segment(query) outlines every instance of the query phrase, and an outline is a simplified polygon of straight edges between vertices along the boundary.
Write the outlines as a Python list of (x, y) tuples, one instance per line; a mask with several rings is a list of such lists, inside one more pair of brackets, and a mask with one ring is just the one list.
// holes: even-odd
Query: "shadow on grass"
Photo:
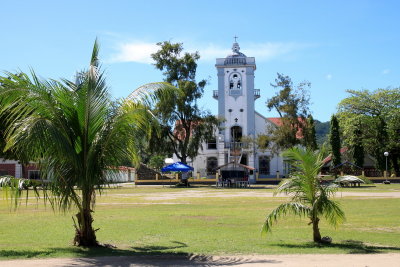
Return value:
[(70, 259), (60, 259), (59, 265), (71, 265), (78, 266), (82, 265), (87, 266), (105, 266), (126, 267), (134, 265), (143, 266), (233, 266), (245, 264), (254, 264), (261, 265), (281, 263), (281, 261), (264, 259), (254, 259), (238, 256), (232, 256), (228, 257), (220, 256), (198, 255), (180, 252), (174, 253), (167, 250), (188, 247), (184, 242), (172, 241), (172, 246), (156, 246), (134, 247), (130, 249), (106, 248), (107, 247), (87, 248), (74, 247), (64, 248), (51, 248), (38, 251), (25, 250), (20, 251), (6, 250), (0, 250), (0, 255), (3, 259), (20, 258), (26, 259), (49, 258), (61, 257)]
[(184, 243), (176, 241), (172, 241), (173, 244), (175, 244), (175, 246), (140, 246), (132, 247), (132, 248), (135, 252), (144, 253), (158, 253), (166, 250), (182, 248), (186, 247), (188, 246)]
[(344, 251), (344, 253), (353, 254), (373, 254), (391, 252), (400, 252), (400, 247), (382, 246), (378, 246), (370, 245), (366, 244), (361, 241), (353, 240), (345, 240), (340, 243), (320, 244), (312, 242), (301, 244), (276, 244), (272, 245), (286, 248), (291, 249), (289, 248), (297, 249), (320, 248), (338, 248)]
[(363, 185), (359, 186), (341, 186), (338, 188), (345, 189), (359, 189), (372, 188), (376, 188), (376, 185)]

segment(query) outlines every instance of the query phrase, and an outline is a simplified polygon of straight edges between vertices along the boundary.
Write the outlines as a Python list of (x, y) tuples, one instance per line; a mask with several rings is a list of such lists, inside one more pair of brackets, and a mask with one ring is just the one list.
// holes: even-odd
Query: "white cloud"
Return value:
[(207, 61), (214, 61), (216, 58), (220, 58), (224, 57), (230, 53), (232, 53), (230, 49), (219, 47), (213, 44), (209, 44), (201, 47), (190, 47), (189, 46), (188, 51), (199, 51), (200, 57), (201, 55), (200, 60)]
[(298, 50), (301, 50), (311, 46), (312, 45), (291, 42), (287, 43), (273, 43), (269, 42), (267, 43), (251, 44), (244, 48), (243, 51), (247, 56), (255, 57), (259, 61), (267, 61), (281, 56), (288, 55)]
[[(301, 50), (311, 46), (310, 44), (290, 43), (273, 43), (270, 42), (266, 43), (259, 43), (241, 44), (241, 52), (250, 57), (256, 57), (257, 61), (266, 61), (283, 56), (288, 55), (298, 50)], [(143, 42), (137, 41), (132, 42), (128, 42), (117, 44), (117, 53), (111, 56), (111, 62), (131, 62), (144, 63), (148, 64), (152, 62), (150, 55), (158, 50), (158, 46), (154, 43)], [(222, 58), (232, 53), (230, 48), (218, 46), (212, 43), (206, 44), (199, 44), (193, 45), (189, 43), (183, 42), (184, 44), (185, 50), (190, 52), (199, 51), (201, 57), (200, 60), (205, 61), (213, 61), (217, 58)]]
[(390, 69), (385, 69), (383, 70), (382, 70), (381, 74), (384, 75), (389, 74), (390, 73)]
[(331, 75), (333, 74), (328, 74), (324, 77), (328, 80), (331, 80), (333, 76)]
[(111, 56), (111, 62), (134, 62), (150, 64), (152, 60), (150, 55), (157, 51), (158, 47), (155, 43), (135, 42), (129, 43), (122, 43), (117, 46), (118, 53)]

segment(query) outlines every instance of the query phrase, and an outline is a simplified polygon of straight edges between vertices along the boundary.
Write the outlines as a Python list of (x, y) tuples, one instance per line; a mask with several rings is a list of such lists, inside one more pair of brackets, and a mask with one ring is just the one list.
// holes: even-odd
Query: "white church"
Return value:
[(216, 133), (216, 138), (203, 145), (203, 149), (199, 151), (199, 155), (190, 163), (194, 168), (194, 172), (199, 174), (202, 177), (214, 177), (217, 170), (222, 177), (228, 177), (237, 175), (238, 171), (247, 178), (250, 183), (254, 183), (257, 178), (275, 178), (278, 176), (282, 177), (287, 175), (287, 165), (280, 156), (275, 154), (268, 150), (259, 150), (253, 142), (244, 143), (242, 137), (247, 137), (248, 140), (254, 139), (260, 134), (266, 134), (267, 127), (279, 126), (280, 118), (268, 118), (259, 113), (255, 109), (255, 102), (260, 96), (260, 89), (254, 89), (254, 75), (256, 68), (255, 58), (247, 56), (240, 52), (239, 44), (235, 41), (232, 47), (232, 54), (224, 58), (216, 58), (216, 66), (218, 78), (218, 90), (213, 90), (213, 98), (218, 101), (218, 116), (226, 121), (221, 126), (222, 130)]

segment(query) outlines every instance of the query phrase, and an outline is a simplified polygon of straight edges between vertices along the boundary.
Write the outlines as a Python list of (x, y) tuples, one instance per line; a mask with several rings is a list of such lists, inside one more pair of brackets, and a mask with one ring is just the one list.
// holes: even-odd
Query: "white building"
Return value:
[(248, 143), (241, 142), (244, 135), (250, 139), (254, 139), (260, 134), (266, 134), (267, 127), (275, 126), (279, 119), (277, 118), (266, 118), (255, 110), (255, 102), (260, 96), (260, 89), (254, 89), (254, 73), (256, 69), (255, 57), (248, 57), (240, 52), (239, 44), (235, 42), (232, 47), (232, 54), (224, 58), (220, 58), (216, 59), (216, 65), (218, 77), (218, 90), (213, 91), (213, 96), (218, 102), (218, 116), (225, 119), (225, 121), (222, 126), (222, 130), (217, 133), (215, 139), (203, 145), (203, 149), (191, 164), (194, 168), (195, 173), (199, 172), (202, 177), (215, 177), (216, 167), (227, 164), (224, 168), (225, 172), (236, 168), (239, 163), (251, 167), (247, 170), (254, 169), (249, 172), (249, 182), (255, 182), (256, 174), (261, 178), (276, 177), (278, 171), (281, 176), (287, 175), (282, 159), (279, 155), (275, 155), (267, 150), (259, 150), (252, 142)]

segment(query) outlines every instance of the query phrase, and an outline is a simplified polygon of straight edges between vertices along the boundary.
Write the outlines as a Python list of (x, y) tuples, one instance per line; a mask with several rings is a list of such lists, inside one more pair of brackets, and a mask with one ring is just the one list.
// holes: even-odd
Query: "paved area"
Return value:
[(391, 254), (322, 254), (315, 255), (313, 254), (290, 255), (250, 256), (165, 256), (133, 256), (111, 257), (79, 258), (62, 258), (44, 259), (16, 260), (0, 261), (0, 266), (5, 267), (42, 267), (83, 266), (120, 267), (147, 266), (219, 266), (235, 266), (246, 267), (250, 266), (297, 267), (378, 267), (382, 266), (387, 267), (400, 267), (400, 254), (389, 253)]

